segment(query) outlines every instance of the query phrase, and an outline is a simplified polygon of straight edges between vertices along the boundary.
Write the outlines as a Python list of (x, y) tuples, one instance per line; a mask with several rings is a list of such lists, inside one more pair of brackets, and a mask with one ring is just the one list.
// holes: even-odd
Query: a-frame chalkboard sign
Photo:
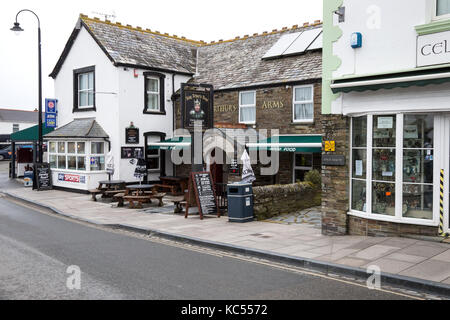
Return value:
[(192, 203), (193, 198), (195, 197), (195, 202), (197, 205), (201, 221), (205, 215), (216, 215), (219, 217), (221, 216), (216, 195), (211, 174), (210, 172), (193, 172), (190, 177), (189, 184), (189, 188), (186, 209), (185, 218), (187, 218), (189, 214), (189, 207)]
[(34, 167), (34, 176), (36, 189), (39, 191), (42, 190), (51, 190), (52, 188), (52, 184), (51, 173), (50, 164), (48, 163), (36, 163)]

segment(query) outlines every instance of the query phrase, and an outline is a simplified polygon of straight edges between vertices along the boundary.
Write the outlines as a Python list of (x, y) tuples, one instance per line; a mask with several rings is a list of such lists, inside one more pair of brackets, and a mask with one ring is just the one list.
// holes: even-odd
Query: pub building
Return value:
[[(174, 134), (174, 130), (184, 127), (181, 123), (180, 94), (182, 85), (204, 84), (214, 92), (210, 100), (215, 102), (208, 110), (204, 109), (202, 99), (195, 98), (187, 116), (199, 120), (208, 115), (209, 126), (214, 128), (279, 129), (280, 135), (277, 144), (271, 144), (271, 137), (260, 137), (253, 147), (258, 148), (263, 145), (270, 150), (280, 150), (280, 172), (273, 176), (257, 176), (257, 184), (287, 184), (303, 179), (306, 172), (313, 169), (320, 169), (322, 137), (320, 107), (321, 103), (322, 41), (321, 22), (266, 32), (227, 41), (207, 43), (136, 27), (81, 15), (51, 75), (55, 82), (55, 97), (58, 101), (57, 129), (44, 137), (49, 146), (48, 161), (52, 169), (53, 185), (58, 188), (85, 191), (96, 188), (99, 181), (108, 179), (105, 164), (108, 152), (113, 156), (115, 170), (111, 179), (124, 180), (128, 183), (138, 182), (134, 176), (135, 158), (144, 157), (147, 167), (145, 182), (156, 183), (163, 176), (188, 176), (192, 169), (191, 165), (175, 165), (171, 160), (172, 151), (191, 148), (190, 134)], [(215, 184), (239, 180), (238, 176), (228, 179), (229, 167), (211, 162), (211, 150), (204, 150), (207, 155), (205, 170), (212, 170)]]
[(377, 10), (383, 13), (383, 21), (374, 16), (370, 23), (360, 17), (366, 14), (366, 9), (374, 3), (368, 0), (346, 0), (345, 5), (345, 16), (333, 2), (324, 2), (324, 61), (334, 61), (324, 65), (323, 84), (323, 117), (327, 124), (324, 129), (325, 139), (336, 141), (335, 155), (344, 155), (347, 161), (345, 166), (323, 166), (323, 231), (328, 234), (345, 234), (379, 236), (443, 236), (449, 232), (450, 128), (450, 53), (443, 49), (450, 38), (450, 12), (447, 0), (418, 0), (408, 14), (397, 15), (410, 5), (410, 1), (404, 0), (377, 3)]

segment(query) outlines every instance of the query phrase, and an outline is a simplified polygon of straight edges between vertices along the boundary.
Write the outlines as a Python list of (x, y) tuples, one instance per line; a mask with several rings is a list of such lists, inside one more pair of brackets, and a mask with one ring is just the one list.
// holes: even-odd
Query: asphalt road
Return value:
[[(43, 213), (35, 209), (23, 206), (0, 197), (0, 299), (202, 299), (222, 299), (226, 300), (271, 299), (401, 299), (405, 297), (390, 293), (370, 290), (364, 287), (307, 274), (292, 272), (269, 266), (224, 256), (207, 254), (202, 252), (151, 241), (128, 235), (96, 228)], [(68, 266), (77, 265), (81, 271), (81, 290), (69, 290), (66, 285), (67, 279), (71, 274), (66, 273)]]

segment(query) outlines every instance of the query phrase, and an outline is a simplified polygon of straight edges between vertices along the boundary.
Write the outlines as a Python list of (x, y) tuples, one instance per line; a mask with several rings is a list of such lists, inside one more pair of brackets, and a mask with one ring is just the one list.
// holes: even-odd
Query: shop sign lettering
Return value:
[(450, 63), (450, 31), (445, 31), (447, 32), (443, 32), (419, 36), (417, 40), (417, 65), (418, 67), (434, 65)]
[(217, 105), (219, 106), (214, 106), (214, 112), (217, 113), (224, 113), (233, 112), (237, 112), (238, 108), (238, 106), (236, 105)]
[(283, 101), (264, 101), (263, 104), (262, 109), (282, 109), (284, 108), (284, 104)]
[(85, 176), (74, 175), (70, 174), (64, 174), (60, 173), (59, 175), (58, 173), (58, 180), (61, 181), (74, 183), (78, 183), (85, 184), (86, 181)]

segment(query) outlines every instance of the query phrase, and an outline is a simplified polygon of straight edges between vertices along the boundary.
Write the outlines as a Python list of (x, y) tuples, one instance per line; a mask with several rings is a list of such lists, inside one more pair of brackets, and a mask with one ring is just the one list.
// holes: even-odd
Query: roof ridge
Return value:
[(248, 35), (241, 36), (237, 36), (233, 39), (225, 40), (212, 41), (208, 43), (202, 40), (192, 40), (185, 37), (180, 37), (176, 35), (172, 35), (172, 36), (167, 33), (162, 33), (158, 31), (153, 31), (149, 29), (144, 29), (138, 26), (134, 27), (130, 25), (124, 25), (118, 21), (114, 23), (108, 20), (104, 21), (97, 17), (91, 18), (84, 14), (80, 14), (80, 18), (84, 21), (89, 21), (106, 24), (117, 27), (151, 34), (169, 38), (194, 44), (199, 47), (209, 46), (219, 44), (232, 42), (242, 40), (246, 40), (253, 37), (258, 37), (276, 34), (298, 29), (303, 29), (309, 27), (313, 27), (318, 26), (324, 23), (320, 20), (315, 20), (314, 23), (305, 22), (302, 26), (294, 25), (290, 28), (288, 27), (284, 27), (280, 30), (274, 29), (270, 32), (265, 31), (261, 34), (255, 33), (252, 36)]
[(13, 111), (28, 112), (36, 112), (37, 114), (38, 110), (32, 110), (34, 111), (29, 110), (15, 109), (4, 108), (0, 108), (0, 112), (2, 110)]
[(86, 22), (87, 21), (106, 24), (109, 25), (134, 31), (137, 31), (150, 34), (156, 35), (181, 41), (186, 42), (200, 46), (207, 43), (207, 42), (188, 39), (184, 36), (180, 37), (176, 35), (172, 35), (172, 36), (167, 33), (162, 33), (158, 31), (153, 31), (149, 29), (142, 29), (144, 28), (138, 26), (134, 27), (130, 25), (124, 25), (119, 22), (114, 23), (108, 20), (104, 21), (100, 19), (95, 17), (91, 18), (86, 15), (82, 14), (80, 14), (80, 19), (81, 19)]

